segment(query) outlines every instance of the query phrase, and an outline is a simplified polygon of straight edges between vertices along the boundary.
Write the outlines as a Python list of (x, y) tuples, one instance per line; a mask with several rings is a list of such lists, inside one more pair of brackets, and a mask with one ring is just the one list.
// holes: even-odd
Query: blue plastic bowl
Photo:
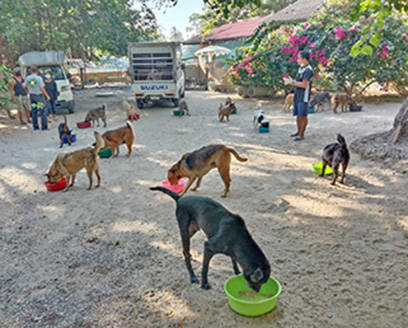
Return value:
[[(76, 141), (76, 136), (75, 134), (71, 134), (70, 142), (73, 143)], [(63, 138), (63, 143), (68, 143), (68, 139), (66, 135), (64, 135)]]
[(313, 107), (309, 107), (308, 109), (308, 113), (310, 114), (315, 113), (315, 110), (314, 105)]
[(259, 132), (262, 133), (268, 133), (269, 131), (269, 127), (267, 127), (259, 126)]

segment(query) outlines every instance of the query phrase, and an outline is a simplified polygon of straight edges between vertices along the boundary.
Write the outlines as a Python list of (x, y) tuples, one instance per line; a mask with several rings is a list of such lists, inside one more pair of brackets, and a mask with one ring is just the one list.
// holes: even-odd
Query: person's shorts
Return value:
[(24, 112), (26, 110), (30, 110), (30, 103), (28, 97), (29, 96), (24, 96), (20, 95), (20, 96), (15, 97), (17, 101), (17, 104), (14, 104), (13, 102), (13, 108), (14, 108), (20, 111), (20, 112)]
[(293, 105), (294, 105), (293, 112), (293, 116), (304, 117), (306, 117), (308, 114), (308, 103), (304, 102), (294, 102)]

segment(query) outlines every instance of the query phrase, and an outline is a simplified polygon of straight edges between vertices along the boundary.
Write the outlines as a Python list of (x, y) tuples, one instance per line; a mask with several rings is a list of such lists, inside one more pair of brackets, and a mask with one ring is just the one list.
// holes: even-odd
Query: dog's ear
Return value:
[(261, 269), (261, 268), (258, 267), (249, 277), (251, 282), (256, 283), (260, 281), (264, 278), (264, 275)]

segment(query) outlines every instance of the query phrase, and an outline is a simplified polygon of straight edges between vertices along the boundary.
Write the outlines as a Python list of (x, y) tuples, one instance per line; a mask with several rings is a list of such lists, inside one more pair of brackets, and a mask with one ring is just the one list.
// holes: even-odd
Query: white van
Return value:
[(150, 101), (167, 99), (171, 101), (175, 107), (179, 106), (180, 98), (184, 97), (185, 89), (185, 81), (184, 68), (181, 57), (181, 44), (178, 42), (145, 42), (141, 43), (129, 43), (128, 47), (129, 65), (129, 73), (131, 77), (132, 83), (131, 89), (136, 98), (137, 108), (142, 108)]
[(28, 68), (31, 66), (37, 66), (39, 70), (39, 74), (43, 77), (47, 71), (51, 71), (53, 77), (56, 83), (59, 94), (56, 103), (56, 109), (57, 113), (63, 113), (67, 110), (70, 114), (74, 112), (74, 99), (69, 80), (71, 74), (67, 71), (66, 66), (67, 59), (64, 53), (55, 51), (46, 51), (42, 52), (36, 51), (23, 54), (19, 58), (19, 64), (22, 69), (22, 73), (25, 78), (28, 74)]

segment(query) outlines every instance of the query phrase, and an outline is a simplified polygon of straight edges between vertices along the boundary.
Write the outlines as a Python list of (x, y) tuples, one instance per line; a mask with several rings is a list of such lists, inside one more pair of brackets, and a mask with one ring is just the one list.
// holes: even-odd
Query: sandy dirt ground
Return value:
[[(172, 117), (172, 108), (155, 106), (143, 110), (142, 119), (133, 123), (136, 135), (132, 156), (127, 159), (123, 145), (119, 158), (100, 160), (102, 188), (87, 191), (88, 180), (85, 172), (80, 172), (74, 188), (68, 192), (47, 192), (43, 184), (45, 172), (58, 153), (57, 123), (52, 123), (49, 131), (39, 133), (10, 122), (0, 112), (0, 327), (323, 327), (408, 327), (408, 285), (407, 274), (408, 250), (407, 167), (397, 163), (393, 165), (362, 160), (353, 152), (345, 185), (331, 186), (329, 178), (318, 178), (310, 165), (319, 158), (322, 148), (334, 140), (340, 131), (349, 143), (358, 137), (389, 129), (400, 104), (365, 105), (364, 112), (335, 115), (329, 111), (311, 115), (306, 139), (298, 144), (288, 137), (294, 130), (294, 118), (283, 111), (281, 101), (236, 99), (239, 113), (228, 123), (217, 122), (217, 105), (227, 95), (190, 91), (185, 94), (193, 117)], [(229, 198), (222, 199), (223, 184), (216, 169), (205, 176), (197, 195), (210, 197), (243, 217), (249, 230), (270, 261), (273, 276), (281, 282), (283, 289), (275, 310), (261, 317), (247, 318), (234, 313), (228, 306), (222, 284), (233, 274), (230, 259), (222, 255), (214, 256), (208, 277), (213, 289), (206, 291), (190, 284), (182, 255), (180, 238), (174, 212), (176, 203), (165, 195), (147, 190), (166, 178), (168, 168), (184, 153), (212, 143), (225, 143), (250, 160), (242, 164), (233, 158), (231, 170), (232, 182)], [(76, 92), (77, 112), (68, 117), (70, 126), (83, 119), (87, 110), (108, 101), (108, 129), (124, 126), (126, 115), (118, 105), (130, 93), (126, 88), (113, 90), (117, 96), (109, 98), (94, 97), (97, 90)], [(252, 115), (257, 103), (262, 103), (271, 124), (270, 134), (260, 134), (252, 127)], [(192, 240), (193, 267), (198, 276), (201, 269), (204, 233), (197, 233)], [(63, 152), (89, 146), (93, 141), (93, 129), (79, 130), (74, 128), (78, 141), (71, 147), (64, 146)]]

